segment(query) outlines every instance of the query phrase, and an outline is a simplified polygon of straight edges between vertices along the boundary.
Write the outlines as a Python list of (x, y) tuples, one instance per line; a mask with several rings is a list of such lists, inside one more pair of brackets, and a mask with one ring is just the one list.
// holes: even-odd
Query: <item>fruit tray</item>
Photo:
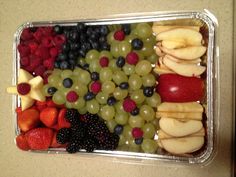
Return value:
[[(122, 147), (110, 149), (106, 150), (89, 149), (88, 143), (85, 150), (81, 147), (78, 154), (98, 155), (136, 159), (147, 159), (174, 162), (181, 162), (191, 164), (204, 164), (210, 160), (216, 150), (216, 139), (218, 120), (218, 104), (219, 100), (218, 89), (218, 58), (216, 42), (217, 31), (217, 20), (209, 11), (202, 12), (160, 12), (111, 16), (107, 18), (64, 21), (28, 22), (20, 26), (17, 30), (14, 36), (13, 53), (13, 60), (14, 72), (13, 85), (17, 85), (18, 95), (20, 86), (21, 86), (21, 96), (26, 89), (22, 89), (25, 85), (19, 86), (19, 79), (22, 71), (20, 70), (26, 61), (22, 53), (26, 51), (24, 47), (20, 48), (21, 40), (27, 41), (27, 33), (33, 33), (36, 40), (40, 37), (36, 30), (41, 27), (53, 27), (55, 33), (60, 34), (61, 28), (66, 29), (73, 29), (73, 25), (78, 30), (82, 30), (83, 25), (95, 27), (101, 31), (99, 34), (106, 33), (106, 29), (113, 30), (112, 37), (108, 33), (107, 39), (109, 44), (102, 45), (102, 50), (110, 51), (100, 58), (99, 63), (102, 68), (108, 66), (109, 52), (116, 58), (120, 60), (112, 69), (120, 65), (124, 66), (124, 58), (129, 65), (136, 65), (135, 72), (143, 78), (143, 85), (147, 84), (143, 89), (143, 93), (147, 98), (152, 96), (154, 87), (147, 86), (149, 83), (144, 77), (142, 72), (153, 73), (157, 79), (154, 91), (160, 94), (161, 98), (155, 97), (150, 104), (155, 103), (154, 109), (149, 107), (143, 108), (142, 100), (138, 105), (139, 99), (134, 97), (123, 98), (123, 109), (130, 115), (129, 120), (129, 124), (133, 128), (131, 133), (134, 138), (130, 144), (130, 140), (125, 139)], [(86, 77), (80, 69), (91, 70), (96, 71), (96, 64), (92, 67), (88, 58), (86, 54), (80, 53), (77, 55), (86, 57), (85, 61), (79, 60), (79, 70), (74, 65), (71, 69), (76, 77), (64, 79), (63, 82), (64, 87), (69, 88), (71, 83), (74, 78)], [(158, 61), (150, 57), (148, 60), (152, 63), (149, 67), (145, 61), (137, 63), (137, 57), (149, 58), (148, 49), (141, 49), (152, 39), (144, 37), (149, 33), (148, 29), (152, 29), (152, 34), (155, 34), (156, 38), (154, 50), (159, 57)], [(114, 127), (109, 131), (119, 134), (119, 144), (121, 140), (120, 134), (123, 130), (123, 124), (117, 127), (117, 120), (122, 123), (122, 119), (116, 118), (111, 120), (109, 116), (110, 112), (101, 111), (99, 116), (104, 117), (107, 127), (112, 126), (112, 121), (116, 123)], [(132, 47), (136, 52), (130, 52), (128, 45), (123, 45), (117, 54), (115, 45), (109, 42), (113, 40), (120, 42), (131, 32), (129, 30), (136, 30), (136, 35), (142, 39), (127, 37), (127, 41), (130, 41)], [(177, 84), (174, 82), (183, 83), (181, 87), (187, 87), (179, 97), (171, 95), (164, 90), (168, 89), (166, 85)], [(53, 74), (57, 72), (62, 73), (61, 69), (68, 69), (68, 64), (62, 64), (64, 55), (57, 55), (61, 63), (54, 63), (54, 67), (44, 61), (43, 65), (53, 70), (53, 68), (58, 71), (51, 71)], [(43, 150), (31, 148), (31, 152), (58, 153), (66, 153), (66, 146), (51, 146), (50, 148)], [(152, 140), (147, 140), (147, 135), (143, 127), (150, 122), (156, 121), (155, 132), (152, 136)], [(20, 118), (18, 110), (14, 114), (14, 125), (16, 137), (20, 135), (25, 128), (19, 125)], [(113, 106), (123, 93), (119, 92), (107, 101), (103, 109), (110, 110), (109, 106)], [(113, 82), (120, 84), (118, 89), (125, 89), (129, 86), (135, 88), (135, 78), (133, 83), (119, 83), (119, 77), (112, 76)], [(19, 95), (13, 96), (13, 109), (22, 107), (29, 101), (22, 103)], [(93, 93), (98, 93), (101, 86), (96, 83), (97, 74), (91, 75), (91, 79), (95, 78), (93, 83), (89, 86)], [(75, 92), (68, 92), (66, 98), (68, 102), (72, 102), (80, 98)], [(47, 126), (53, 129), (50, 121), (49, 123), (40, 112), (40, 121)], [(88, 107), (90, 114), (81, 117), (83, 121), (93, 114), (94, 106)], [(137, 122), (137, 114), (142, 114), (147, 124), (141, 125), (144, 120)], [(58, 89), (54, 87), (47, 87), (47, 93), (55, 93)], [(68, 34), (67, 38), (73, 41), (78, 37), (74, 34)], [(65, 131), (60, 137), (56, 136), (57, 143), (66, 133)], [(31, 50), (34, 50), (34, 44), (25, 42), (25, 45), (31, 45)], [(73, 107), (71, 103), (65, 103), (67, 109)], [(43, 45), (49, 45), (48, 37), (46, 41), (42, 41)], [(83, 98), (89, 102), (91, 95), (88, 95)], [(34, 70), (34, 75), (39, 75), (40, 70)], [(91, 44), (93, 49), (96, 49), (96, 42)], [(55, 54), (55, 50), (50, 50), (50, 56)], [(60, 100), (52, 98), (53, 101), (59, 104)], [(104, 74), (103, 78), (104, 82), (109, 76)], [(57, 38), (58, 44), (65, 39)], [(85, 114), (84, 110), (79, 110), (79, 114)], [(43, 106), (36, 102), (36, 108)], [(131, 29), (125, 25), (120, 24), (131, 24)], [(14, 92), (14, 88), (10, 88), (8, 92)], [(83, 64), (89, 61), (91, 66)], [(129, 69), (127, 69), (124, 74), (128, 75)], [(101, 27), (100, 26), (111, 25), (107, 28)], [(146, 72), (146, 69), (151, 66), (150, 71)], [(184, 133), (178, 129), (186, 129)], [(173, 123), (177, 128), (170, 127)], [(188, 142), (185, 144), (180, 144), (184, 141)], [(62, 50), (67, 50), (65, 45)], [(48, 76), (47, 82), (51, 82)], [(72, 110), (70, 117), (74, 114)], [(188, 48), (187, 52), (182, 51)], [(92, 150), (94, 153), (87, 153)], [(73, 54), (69, 55), (73, 59)], [(25, 67), (27, 71), (31, 69)], [(69, 74), (64, 71), (64, 75)], [(34, 80), (34, 84), (39, 81)], [(197, 91), (203, 89), (201, 93)], [(37, 94), (34, 98), (39, 98)], [(132, 105), (138, 103), (133, 108)], [(191, 120), (187, 120), (189, 115)], [(141, 145), (146, 143), (146, 147)], [(178, 122), (177, 118), (182, 120)], [(147, 29), (145, 26), (150, 25)], [(185, 122), (188, 127), (184, 126)], [(111, 48), (107, 46), (111, 44)], [(30, 29), (30, 32), (25, 29)], [(85, 79), (81, 82), (86, 82)], [(51, 115), (55, 112), (50, 112)], [(74, 73), (78, 71), (77, 75)]]

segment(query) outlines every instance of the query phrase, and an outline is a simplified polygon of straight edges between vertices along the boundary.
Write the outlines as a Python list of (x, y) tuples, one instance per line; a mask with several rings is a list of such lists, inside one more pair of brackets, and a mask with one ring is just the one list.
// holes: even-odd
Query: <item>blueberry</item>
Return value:
[(99, 43), (94, 41), (91, 43), (93, 49), (97, 49), (98, 51), (99, 47)]
[(116, 65), (121, 68), (122, 67), (125, 65), (125, 58), (121, 56), (119, 56), (116, 61)]
[(69, 39), (72, 41), (78, 41), (79, 39), (79, 35), (77, 31), (71, 31), (70, 34)]
[(95, 81), (99, 80), (99, 74), (96, 72), (92, 72), (91, 74), (91, 78), (94, 82)]
[(86, 101), (93, 100), (91, 99), (95, 98), (95, 94), (91, 92), (89, 92), (84, 95), (84, 100)]
[(49, 87), (47, 91), (49, 95), (52, 95), (58, 90), (54, 87)]
[(141, 40), (137, 38), (136, 38), (132, 40), (131, 45), (134, 50), (141, 50), (143, 46), (143, 44), (142, 40)]
[(92, 27), (88, 27), (86, 32), (87, 36), (90, 36), (93, 32), (93, 31)]
[(100, 44), (102, 44), (106, 42), (107, 41), (106, 36), (100, 36), (98, 40)]
[(54, 68), (60, 68), (60, 61), (55, 61), (54, 64)]
[(82, 42), (81, 49), (85, 51), (89, 51), (91, 48), (91, 46), (89, 42), (84, 42), (83, 44)]
[(72, 79), (68, 78), (65, 78), (63, 81), (63, 86), (66, 88), (71, 88), (73, 84), (73, 83)]
[(87, 39), (86, 34), (82, 33), (81, 35), (80, 33), (80, 41), (79, 39), (80, 43), (83, 43), (87, 41)]
[(79, 51), (79, 56), (84, 57), (86, 56), (86, 51), (85, 51), (81, 49)]
[(70, 51), (70, 44), (68, 43), (66, 43), (62, 45), (62, 51), (66, 53)]
[(97, 33), (93, 32), (92, 32), (90, 36), (88, 37), (93, 40), (97, 40), (98, 38), (98, 37)]
[(76, 53), (72, 51), (70, 51), (68, 55), (68, 58), (74, 60), (77, 58), (76, 55)]
[(63, 61), (68, 59), (68, 57), (66, 53), (60, 53), (58, 56), (58, 60)]
[(147, 97), (151, 97), (152, 96), (154, 92), (153, 87), (144, 87), (143, 90), (143, 94)]
[(74, 43), (74, 42), (70, 44), (70, 49), (76, 51), (74, 50), (78, 50), (80, 48), (80, 44), (77, 42)]
[(76, 24), (78, 25), (76, 27), (78, 32), (83, 32), (84, 31), (86, 27), (84, 23), (80, 22)]
[(107, 104), (110, 106), (112, 106), (116, 103), (116, 99), (112, 96), (113, 97), (109, 97), (107, 100)]
[(54, 25), (54, 29), (53, 27), (55, 33), (58, 34), (62, 34), (63, 32), (63, 28), (61, 26), (57, 25), (55, 27)]
[(70, 67), (69, 63), (66, 61), (62, 61), (60, 64), (60, 69), (64, 70), (65, 69), (69, 69)]
[(122, 134), (123, 130), (123, 126), (118, 124), (119, 125), (116, 125), (114, 129), (114, 133), (118, 135)]
[(119, 87), (122, 89), (128, 89), (129, 87), (129, 86), (128, 82), (124, 82), (120, 83)]
[(83, 69), (85, 70), (89, 70), (89, 63), (88, 65), (87, 63), (83, 65)]
[(101, 46), (101, 50), (105, 50), (110, 51), (110, 45), (107, 43), (102, 43)]
[(109, 30), (107, 26), (106, 25), (102, 25), (100, 28), (100, 33), (102, 36), (106, 36), (109, 32)]
[(131, 114), (131, 115), (135, 116), (139, 114), (139, 108), (137, 107), (130, 112)]
[(70, 58), (69, 63), (71, 66), (75, 66), (76, 64), (76, 60), (72, 59), (71, 60)]
[(130, 24), (122, 24), (122, 28), (125, 34), (125, 35), (129, 35), (131, 31), (131, 27)]
[(136, 138), (135, 140), (135, 144), (139, 145), (142, 144), (143, 140), (142, 136), (141, 138)]

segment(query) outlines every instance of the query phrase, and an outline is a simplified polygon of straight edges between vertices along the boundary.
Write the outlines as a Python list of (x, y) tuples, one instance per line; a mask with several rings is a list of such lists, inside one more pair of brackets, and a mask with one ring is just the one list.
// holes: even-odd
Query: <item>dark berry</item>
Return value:
[(76, 27), (78, 32), (83, 32), (85, 29), (86, 28), (84, 23), (80, 22), (76, 24), (78, 25)]
[(83, 143), (83, 147), (86, 151), (87, 152), (92, 152), (96, 149), (97, 145), (97, 143), (95, 139), (90, 137), (90, 138), (85, 139)]
[(61, 26), (57, 25), (55, 27), (54, 25), (54, 29), (53, 27), (55, 33), (58, 34), (62, 34), (63, 32), (63, 28)]
[(47, 91), (49, 95), (53, 95), (57, 90), (57, 88), (53, 87), (49, 87)]
[(128, 89), (129, 87), (129, 86), (128, 82), (124, 82), (120, 83), (119, 87), (122, 89)]
[(110, 45), (107, 43), (102, 43), (100, 46), (101, 50), (105, 50), (110, 51)]
[(83, 69), (85, 70), (89, 70), (89, 63), (88, 65), (87, 63), (83, 65)]
[(75, 139), (81, 141), (86, 137), (86, 133), (87, 129), (84, 124), (80, 123), (76, 123), (78, 124), (72, 124), (71, 128), (72, 138), (73, 139)]
[(90, 36), (93, 32), (93, 28), (92, 27), (88, 27), (86, 32), (87, 36)]
[[(74, 66), (73, 67), (76, 65), (76, 60), (72, 59), (70, 59), (69, 62), (70, 66)], [(70, 67), (70, 68), (71, 68), (72, 67)], [(73, 70), (73, 69), (72, 68), (72, 70)]]
[(139, 145), (142, 144), (143, 140), (143, 137), (139, 138), (136, 138), (135, 140), (135, 144)]
[(81, 35), (80, 33), (80, 40), (79, 38), (80, 43), (83, 43), (87, 41), (87, 39), (86, 34), (82, 33)]
[(129, 35), (131, 31), (131, 27), (130, 24), (123, 24), (121, 25), (123, 30), (125, 34), (125, 35)]
[(100, 28), (100, 33), (102, 36), (106, 36), (109, 32), (108, 26), (104, 25), (103, 24)]
[(81, 57), (85, 57), (86, 55), (86, 51), (81, 49), (79, 50), (79, 54)]
[(34, 33), (35, 32), (37, 31), (37, 27), (31, 27), (30, 26), (29, 31)]
[(79, 151), (80, 147), (80, 146), (79, 142), (75, 141), (71, 141), (73, 142), (70, 142), (66, 148), (66, 151), (69, 153), (75, 153)]
[(94, 82), (95, 81), (99, 80), (99, 73), (95, 72), (92, 72), (91, 74), (91, 78)]
[(70, 45), (70, 49), (74, 51), (78, 50), (80, 48), (80, 44), (76, 42), (77, 43), (71, 43)]
[(106, 42), (107, 41), (106, 36), (100, 36), (98, 40), (100, 44), (102, 44)]
[(110, 106), (112, 106), (116, 103), (116, 99), (112, 96), (113, 97), (109, 97), (107, 100), (107, 104)]
[(60, 53), (58, 56), (58, 60), (63, 61), (68, 59), (68, 57), (66, 53)]
[(89, 42), (84, 42), (83, 44), (82, 42), (81, 49), (81, 50), (88, 51), (91, 49), (91, 46)]
[(60, 61), (55, 61), (54, 64), (54, 68), (60, 68)]
[(94, 41), (91, 43), (93, 49), (97, 49), (98, 51), (99, 47), (99, 43)]
[(114, 34), (113, 36), (115, 40), (122, 41), (124, 40), (125, 36), (125, 34), (123, 30), (117, 30)]
[(118, 124), (118, 125), (115, 126), (114, 131), (115, 134), (120, 135), (123, 131), (123, 126)]
[(77, 31), (72, 31), (71, 30), (69, 39), (72, 41), (78, 41), (79, 39), (79, 35)]
[(57, 133), (56, 137), (57, 143), (61, 144), (65, 144), (65, 143), (69, 142), (71, 134), (71, 132), (69, 128), (61, 128)]
[(71, 88), (73, 84), (73, 83), (72, 79), (68, 78), (65, 78), (63, 81), (63, 86), (66, 88)]
[(137, 107), (129, 113), (131, 113), (131, 115), (135, 116), (139, 114), (139, 108)]
[(122, 67), (125, 65), (125, 58), (121, 56), (119, 56), (116, 61), (116, 65), (121, 68)]
[(77, 124), (78, 123), (80, 119), (79, 118), (79, 114), (78, 110), (74, 109), (67, 109), (66, 112), (65, 117), (73, 126), (73, 124)]
[(154, 92), (153, 87), (144, 87), (143, 90), (143, 94), (147, 97), (151, 97), (152, 96)]
[(143, 46), (143, 44), (142, 40), (141, 40), (137, 38), (136, 38), (132, 40), (131, 44), (133, 49), (136, 50), (141, 50)]
[(98, 34), (94, 32), (92, 32), (90, 36), (88, 37), (94, 41), (96, 41), (98, 38)]
[(60, 64), (60, 69), (64, 70), (65, 69), (69, 69), (70, 67), (69, 63), (66, 61), (62, 61)]
[(77, 57), (75, 52), (71, 51), (70, 51), (68, 55), (68, 58), (71, 59), (75, 60), (76, 58)]
[(66, 53), (70, 51), (70, 44), (68, 43), (66, 43), (62, 45), (62, 51)]
[(84, 100), (86, 101), (93, 100), (91, 99), (95, 98), (95, 94), (93, 92), (89, 92), (84, 95)]
[(95, 121), (98, 121), (99, 120), (99, 116), (97, 114), (93, 114), (87, 113), (85, 115), (81, 116), (82, 121), (84, 121), (86, 123), (91, 123)]

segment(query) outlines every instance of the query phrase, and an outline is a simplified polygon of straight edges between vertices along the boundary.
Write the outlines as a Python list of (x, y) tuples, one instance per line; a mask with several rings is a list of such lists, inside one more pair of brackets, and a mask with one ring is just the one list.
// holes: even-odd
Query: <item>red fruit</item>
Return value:
[(38, 76), (42, 76), (43, 77), (45, 71), (46, 71), (45, 67), (41, 65), (42, 66), (38, 66), (34, 71), (35, 75)]
[(53, 69), (54, 67), (54, 59), (53, 58), (49, 58), (49, 59), (43, 61), (43, 65), (49, 70)]
[(27, 83), (21, 83), (17, 85), (17, 92), (22, 95), (26, 95), (30, 92), (31, 88), (31, 86)]
[(30, 149), (30, 148), (24, 135), (25, 134), (21, 134), (17, 136), (16, 139), (16, 144), (19, 149), (26, 151)]
[(36, 105), (35, 103), (37, 109), (40, 111), (41, 111), (47, 107), (47, 105), (46, 101), (36, 101)]
[(28, 46), (21, 44), (20, 43), (17, 47), (18, 50), (20, 54), (20, 57), (24, 57), (29, 55), (30, 53), (30, 48)]
[(123, 30), (119, 30), (115, 32), (114, 35), (114, 39), (119, 40), (117, 41), (121, 41), (124, 40), (125, 36), (125, 34)]
[(50, 49), (50, 56), (53, 57), (53, 58), (58, 56), (59, 52), (58, 48), (54, 47)]
[(21, 57), (20, 60), (20, 64), (23, 66), (28, 66), (30, 64), (30, 60), (28, 56), (24, 56), (26, 57)]
[(56, 35), (53, 40), (56, 46), (60, 46), (65, 43), (66, 39), (64, 35)]
[(53, 46), (53, 37), (51, 36), (45, 36), (47, 37), (43, 37), (41, 43), (42, 41), (42, 46), (49, 48)]
[(22, 41), (23, 40), (26, 41), (24, 40), (29, 40), (33, 38), (33, 35), (29, 28), (25, 28), (22, 32), (20, 37)]
[(58, 112), (56, 108), (50, 107), (48, 107), (44, 109), (40, 112), (40, 118), (41, 122), (48, 127), (50, 127), (56, 124), (57, 120)]
[(34, 41), (32, 41), (28, 43), (28, 45), (30, 49), (31, 54), (33, 54), (36, 50), (38, 47), (38, 43)]
[(132, 129), (132, 136), (136, 139), (137, 138), (141, 138), (143, 135), (143, 131), (139, 128), (136, 127)]
[(46, 105), (49, 107), (58, 107), (60, 105), (55, 104), (52, 100), (47, 100)]
[(66, 98), (68, 102), (76, 102), (79, 97), (77, 93), (75, 91), (71, 91), (67, 93)]
[(96, 94), (101, 91), (101, 83), (98, 81), (94, 81), (90, 86), (90, 90), (95, 94)]
[(22, 113), (18, 115), (18, 125), (20, 129), (24, 132), (25, 132), (38, 126), (39, 122), (40, 122), (39, 117), (39, 111), (35, 109), (31, 108), (29, 109), (28, 109), (24, 111), (22, 111)]
[(127, 54), (126, 59), (127, 63), (131, 65), (136, 65), (137, 64), (139, 60), (139, 55), (138, 57), (137, 53), (133, 52), (131, 52)]
[(20, 67), (31, 73), (33, 72), (35, 68), (33, 66), (29, 65), (30, 66)]
[(199, 101), (203, 99), (204, 95), (204, 82), (202, 79), (194, 77), (186, 77), (175, 74), (162, 74), (158, 79), (159, 84), (157, 86), (157, 92), (160, 94), (162, 102), (186, 102)]
[(39, 27), (38, 31), (39, 30), (40, 30), (44, 36), (52, 36), (53, 34), (53, 28), (51, 27)]
[(38, 28), (36, 32), (33, 33), (34, 38), (39, 42), (41, 42), (41, 40), (43, 36), (42, 30), (41, 32), (39, 28)]
[(59, 129), (64, 128), (70, 128), (71, 126), (70, 122), (67, 121), (65, 117), (66, 111), (66, 109), (64, 108), (62, 109), (61, 109), (58, 115), (58, 127)]
[(56, 138), (57, 132), (54, 132), (53, 138), (51, 143), (50, 147), (55, 148), (65, 147), (64, 143), (62, 146), (62, 144), (58, 144)]
[(130, 112), (136, 108), (136, 105), (135, 101), (131, 100), (133, 99), (127, 98), (123, 101), (123, 108), (126, 112)]
[(101, 57), (99, 61), (101, 67), (107, 67), (109, 63), (109, 59), (106, 57)]
[(49, 50), (49, 49), (43, 46), (39, 46), (36, 50), (35, 53), (35, 55), (43, 59), (46, 59), (50, 57)]
[(22, 113), (22, 111), (21, 107), (17, 107), (15, 110), (15, 111), (17, 114), (18, 115)]
[(30, 148), (30, 149), (35, 150), (45, 150), (49, 148), (51, 144), (53, 136), (53, 130), (49, 128), (36, 128), (27, 132), (25, 135), (27, 142)]

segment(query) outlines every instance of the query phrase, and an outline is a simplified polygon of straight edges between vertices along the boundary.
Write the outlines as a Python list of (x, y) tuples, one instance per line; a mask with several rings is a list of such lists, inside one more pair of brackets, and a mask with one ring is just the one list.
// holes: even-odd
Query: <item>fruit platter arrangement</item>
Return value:
[(17, 116), (17, 128), (16, 145), (22, 150), (29, 151), (49, 151), (55, 149), (70, 153), (85, 152), (109, 152), (115, 154), (119, 152), (130, 153), (153, 157), (177, 157), (182, 158), (193, 157), (206, 149), (209, 140), (207, 136), (208, 132), (207, 95), (207, 56), (209, 41), (203, 24), (165, 24), (158, 20), (147, 19), (140, 22), (133, 21), (128, 23), (124, 20), (120, 23), (102, 23), (94, 24), (88, 21), (80, 21), (72, 23), (53, 23), (33, 25), (27, 25), (19, 31), (16, 46), (16, 59), (18, 63), (16, 84), (7, 88), (7, 92), (17, 95), (19, 105), (15, 109)]

